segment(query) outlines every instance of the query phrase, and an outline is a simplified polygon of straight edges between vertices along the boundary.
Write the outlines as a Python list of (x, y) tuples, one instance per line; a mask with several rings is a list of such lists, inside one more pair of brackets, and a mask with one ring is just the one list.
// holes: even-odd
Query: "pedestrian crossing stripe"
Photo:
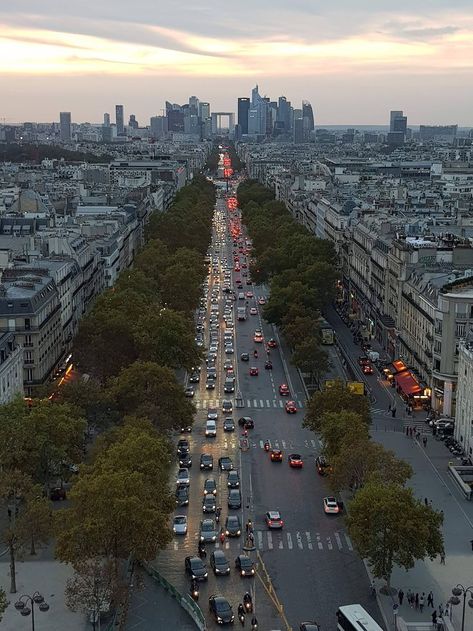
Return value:
[[(284, 409), (286, 402), (285, 400), (279, 400), (247, 399), (245, 402), (247, 408), (256, 409)], [(194, 404), (197, 410), (202, 410), (210, 408), (220, 408), (223, 399), (201, 399), (197, 400), (194, 400)], [(299, 400), (295, 402), (298, 409), (304, 408), (304, 403)], [(235, 410), (236, 405), (234, 400), (230, 399), (232, 402)]]
[[(346, 532), (342, 531), (335, 531), (332, 536), (327, 536), (322, 539), (320, 532), (300, 531), (293, 532), (282, 530), (278, 531), (266, 530), (255, 530), (255, 545), (258, 550), (263, 551), (273, 551), (286, 549), (292, 551), (303, 550), (316, 551), (336, 551), (353, 552), (354, 548), (350, 538)], [(198, 533), (194, 533), (194, 535), (183, 538), (174, 538), (172, 546), (176, 550), (194, 547), (195, 543), (198, 539)], [(207, 548), (211, 550), (211, 546), (228, 550), (234, 547), (232, 544), (233, 538), (227, 539), (222, 543), (218, 540), (213, 544), (207, 544)], [(239, 547), (239, 543), (240, 538), (236, 538)]]
[[(315, 439), (308, 439), (301, 443), (294, 443), (290, 441), (275, 439), (268, 440), (271, 449), (280, 449), (280, 450), (300, 448), (304, 447), (308, 449), (315, 450), (320, 449), (320, 442)], [(261, 440), (257, 443), (253, 443), (253, 447), (259, 447), (264, 450), (264, 445), (266, 441)]]

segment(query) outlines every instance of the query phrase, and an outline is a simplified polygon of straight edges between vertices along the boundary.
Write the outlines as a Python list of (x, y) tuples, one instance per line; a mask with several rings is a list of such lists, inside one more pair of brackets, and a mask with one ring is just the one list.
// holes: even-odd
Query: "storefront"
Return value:
[(383, 372), (386, 378), (402, 397), (407, 405), (411, 405), (415, 409), (427, 408), (430, 406), (431, 390), (417, 378), (402, 360), (396, 360), (384, 367)]

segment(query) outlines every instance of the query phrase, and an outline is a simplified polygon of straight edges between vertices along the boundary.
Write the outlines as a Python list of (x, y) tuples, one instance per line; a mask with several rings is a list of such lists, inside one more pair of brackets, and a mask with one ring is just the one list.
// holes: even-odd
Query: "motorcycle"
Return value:
[(193, 600), (196, 601), (198, 600), (199, 596), (199, 588), (196, 582), (194, 580), (191, 584), (190, 590), (190, 594)]
[(215, 517), (216, 523), (219, 523), (220, 519), (221, 511), (221, 507), (217, 507), (215, 514)]
[(270, 370), (273, 368), (272, 362), (270, 361), (266, 361), (265, 364), (265, 369)]
[(270, 448), (270, 445), (268, 441), (267, 440), (264, 444), (264, 450), (267, 452), (269, 452)]
[(251, 594), (247, 591), (244, 595), (243, 600), (244, 607), (246, 612), (248, 613), (252, 613), (253, 611), (253, 606)]
[(255, 359), (256, 358), (257, 360), (258, 356), (258, 351), (256, 350), (255, 349), (253, 354)]
[(243, 605), (240, 603), (238, 607), (238, 617), (240, 622), (243, 627), (245, 623), (245, 611)]
[(206, 550), (204, 545), (203, 544), (199, 544), (198, 551), (199, 557), (202, 558), (206, 558)]

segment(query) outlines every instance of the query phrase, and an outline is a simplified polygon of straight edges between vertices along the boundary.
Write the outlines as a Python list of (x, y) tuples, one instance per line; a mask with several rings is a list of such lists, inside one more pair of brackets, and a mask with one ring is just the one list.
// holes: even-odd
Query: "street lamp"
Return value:
[(461, 601), (459, 596), (463, 595), (462, 623), (461, 631), (464, 631), (465, 613), (466, 597), (468, 593), (472, 597), (468, 601), (469, 608), (473, 608), (473, 586), (466, 587), (466, 589), (463, 585), (459, 584), (451, 590), (453, 595), (450, 599), (451, 605), (458, 605)]
[[(37, 604), (40, 611), (45, 612), (49, 610), (49, 604), (45, 602), (44, 598), (37, 590), (32, 596), (24, 594), (16, 601), (14, 605), (17, 610), (25, 617), (31, 614), (32, 618), (32, 631), (35, 631), (34, 614), (34, 605)], [(29, 603), (31, 607), (28, 606)]]

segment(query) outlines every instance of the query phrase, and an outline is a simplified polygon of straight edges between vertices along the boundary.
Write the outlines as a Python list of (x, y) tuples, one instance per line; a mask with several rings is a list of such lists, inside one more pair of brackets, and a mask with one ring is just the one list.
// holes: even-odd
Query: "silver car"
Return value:
[(210, 543), (214, 543), (217, 538), (217, 532), (214, 520), (212, 519), (203, 519), (200, 524), (200, 531), (199, 538), (201, 542)]
[(173, 530), (174, 534), (179, 535), (186, 535), (188, 527), (187, 524), (187, 517), (184, 515), (176, 515), (173, 520)]

